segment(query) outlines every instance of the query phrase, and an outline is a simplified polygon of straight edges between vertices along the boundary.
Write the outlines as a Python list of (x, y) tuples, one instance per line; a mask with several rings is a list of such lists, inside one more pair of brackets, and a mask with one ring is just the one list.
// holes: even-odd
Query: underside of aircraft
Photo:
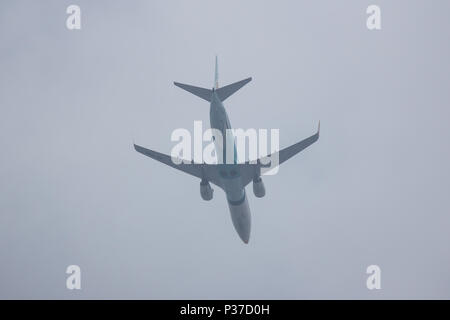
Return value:
[[(295, 144), (255, 161), (237, 162), (226, 164), (213, 164), (188, 162), (184, 159), (177, 159), (165, 154), (134, 144), (135, 150), (140, 153), (171, 167), (196, 177), (200, 179), (200, 192), (202, 199), (209, 201), (213, 198), (213, 191), (209, 182), (223, 189), (226, 194), (233, 224), (243, 242), (248, 243), (250, 235), (250, 211), (245, 191), (246, 186), (253, 181), (253, 191), (256, 197), (260, 198), (265, 196), (265, 188), (261, 177), (263, 169), (270, 168), (272, 159), (277, 159), (276, 166), (280, 165), (318, 140), (320, 131), (320, 123), (315, 134)], [(218, 68), (216, 59), (215, 79), (214, 87), (210, 89), (174, 82), (175, 85), (209, 102), (210, 106), (210, 112), (211, 128), (219, 130), (224, 134), (226, 129), (232, 129), (222, 102), (253, 79), (248, 78), (223, 87), (219, 87), (218, 80)], [(225, 147), (216, 143), (216, 153), (224, 152)], [(235, 148), (234, 140), (231, 142)]]

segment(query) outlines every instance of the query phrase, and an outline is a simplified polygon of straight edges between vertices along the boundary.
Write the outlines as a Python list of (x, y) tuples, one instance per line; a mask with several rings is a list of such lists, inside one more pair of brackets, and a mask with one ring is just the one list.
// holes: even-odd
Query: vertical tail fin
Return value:
[(215, 61), (215, 73), (214, 88), (217, 89), (219, 88), (218, 77), (219, 79), (218, 66), (218, 58), (216, 54)]

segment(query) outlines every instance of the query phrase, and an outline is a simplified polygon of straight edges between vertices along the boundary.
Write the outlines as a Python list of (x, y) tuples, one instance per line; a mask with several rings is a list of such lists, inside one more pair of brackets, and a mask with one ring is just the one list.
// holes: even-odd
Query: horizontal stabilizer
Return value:
[(180, 83), (176, 82), (174, 82), (174, 86), (175, 85), (199, 97), (209, 102), (211, 101), (212, 91), (212, 90), (204, 88), (194, 86)]
[(252, 80), (251, 76), (250, 78), (245, 79), (226, 86), (217, 89), (216, 92), (218, 97), (221, 101), (225, 101), (226, 99), (237, 91), (241, 88), (246, 84)]

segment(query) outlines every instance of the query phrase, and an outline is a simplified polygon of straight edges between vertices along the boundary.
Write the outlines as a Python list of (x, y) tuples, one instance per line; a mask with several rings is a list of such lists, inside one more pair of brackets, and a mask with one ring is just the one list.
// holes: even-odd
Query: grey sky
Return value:
[[(8, 1), (0, 2), (0, 298), (307, 298), (343, 299), (416, 298), (450, 298), (450, 197), (449, 138), (450, 22), (448, 1), (168, 1)], [(234, 128), (280, 128), (280, 146), (287, 146), (312, 134), (321, 119), (321, 136), (318, 142), (283, 165), (277, 175), (265, 178), (267, 197), (257, 200), (247, 187), (252, 215), (252, 232), (249, 246), (242, 243), (233, 228), (223, 192), (217, 189), (213, 201), (201, 201), (198, 180), (135, 153), (132, 141), (167, 154), (174, 144), (169, 140), (173, 128), (193, 128), (194, 119), (209, 123), (208, 103), (173, 86), (173, 80), (206, 87), (213, 86), (215, 53), (220, 57), (220, 84), (227, 84), (252, 75), (253, 81), (224, 103)], [(68, 31), (65, 26), (67, 5), (77, 3), (82, 9), (82, 31)], [(382, 31), (367, 31), (365, 10), (369, 4), (379, 4), (382, 11)], [(67, 265), (78, 264), (82, 271), (82, 291), (69, 291), (65, 287)], [(365, 287), (367, 265), (378, 264), (382, 269), (381, 291), (370, 291)]]

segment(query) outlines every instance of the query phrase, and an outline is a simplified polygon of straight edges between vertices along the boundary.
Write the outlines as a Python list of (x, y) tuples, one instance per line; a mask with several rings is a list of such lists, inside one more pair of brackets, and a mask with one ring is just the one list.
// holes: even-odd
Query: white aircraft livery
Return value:
[(261, 176), (261, 169), (271, 167), (266, 159), (278, 158), (278, 166), (318, 140), (320, 129), (320, 121), (317, 133), (289, 147), (283, 149), (266, 157), (253, 161), (238, 163), (237, 158), (234, 138), (228, 139), (227, 131), (232, 128), (223, 102), (246, 84), (253, 79), (248, 78), (223, 87), (219, 87), (218, 80), (218, 65), (216, 56), (214, 88), (208, 89), (175, 82), (175, 85), (209, 102), (210, 106), (210, 124), (211, 128), (219, 131), (226, 139), (222, 142), (214, 140), (216, 155), (223, 154), (223, 159), (227, 159), (226, 155), (227, 145), (231, 144), (231, 148), (234, 152), (234, 158), (232, 162), (224, 161), (214, 164), (174, 161), (173, 157), (134, 144), (135, 150), (140, 153), (160, 162), (201, 179), (200, 184), (200, 192), (202, 199), (209, 201), (214, 197), (210, 182), (220, 188), (225, 192), (233, 224), (239, 236), (245, 244), (249, 242), (251, 226), (251, 216), (245, 188), (252, 181), (254, 196), (260, 198), (265, 196), (265, 188)]

